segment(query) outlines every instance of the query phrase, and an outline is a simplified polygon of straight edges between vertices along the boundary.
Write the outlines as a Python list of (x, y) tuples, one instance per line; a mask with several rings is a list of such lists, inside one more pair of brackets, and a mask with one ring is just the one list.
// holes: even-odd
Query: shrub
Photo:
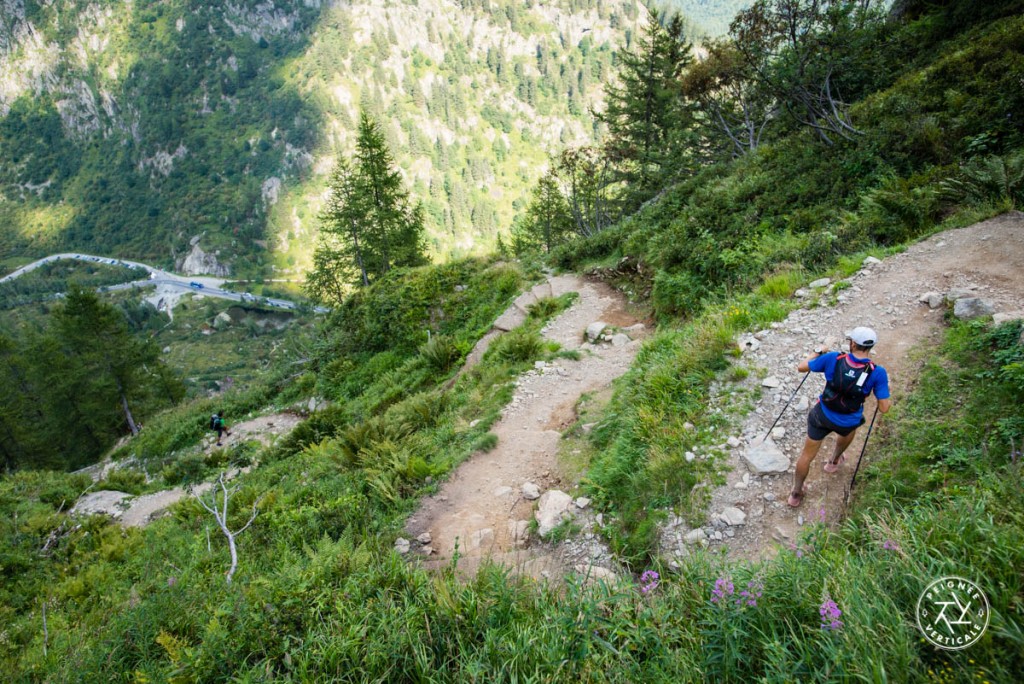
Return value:
[(544, 341), (536, 331), (518, 328), (502, 336), (487, 350), (501, 360), (512, 363), (517, 363), (531, 361), (541, 356), (544, 352)]
[(436, 335), (419, 348), (419, 353), (431, 368), (442, 373), (446, 373), (457, 363), (461, 356), (458, 348), (448, 336)]

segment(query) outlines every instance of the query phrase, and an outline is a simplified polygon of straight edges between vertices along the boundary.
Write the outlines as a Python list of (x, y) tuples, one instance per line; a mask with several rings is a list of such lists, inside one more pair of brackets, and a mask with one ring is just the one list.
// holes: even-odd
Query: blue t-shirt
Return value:
[[(887, 372), (884, 367), (876, 364), (874, 369), (862, 387), (863, 393), (867, 396), (874, 392), (876, 399), (888, 399), (890, 395)], [(863, 413), (863, 407), (859, 408), (857, 412), (848, 414), (838, 413), (831, 410), (820, 401), (822, 395), (819, 395), (819, 401), (823, 413), (828, 420), (838, 427), (854, 427), (861, 424)], [(830, 352), (809, 361), (808, 366), (812, 372), (823, 372), (827, 382), (832, 380), (840, 352)], [(862, 364), (867, 363), (869, 359), (861, 359), (850, 354), (850, 358), (853, 362)]]

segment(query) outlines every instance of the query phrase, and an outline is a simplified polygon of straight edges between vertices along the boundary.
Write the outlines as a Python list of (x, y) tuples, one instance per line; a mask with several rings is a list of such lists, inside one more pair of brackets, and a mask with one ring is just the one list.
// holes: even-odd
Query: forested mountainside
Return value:
[(753, 0), (661, 0), (654, 5), (666, 10), (679, 12), (692, 22), (697, 33), (707, 36), (721, 36), (728, 33), (730, 23), (739, 11), (748, 7), (753, 4)]
[(441, 257), (480, 251), (494, 244), (499, 227), (508, 226), (552, 154), (567, 145), (592, 141), (596, 125), (590, 113), (612, 73), (613, 51), (628, 42), (648, 13), (636, 0), (559, 0), (552, 2), (494, 0), (322, 3), (318, 0), (211, 2), (168, 0), (160, 3), (2, 0), (0, 16), (0, 259), (39, 254), (61, 248), (82, 248), (169, 265), (189, 253), (193, 236), (202, 236), (198, 249), (218, 255), (214, 271), (264, 276), (269, 266), (295, 273), (308, 263), (320, 200), (335, 156), (350, 149), (361, 111), (379, 121), (415, 198), (423, 201), (430, 250)]

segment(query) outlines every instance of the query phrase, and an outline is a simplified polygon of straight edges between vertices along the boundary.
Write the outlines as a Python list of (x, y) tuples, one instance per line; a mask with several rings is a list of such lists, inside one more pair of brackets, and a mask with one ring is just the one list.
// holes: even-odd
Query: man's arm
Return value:
[(877, 402), (878, 411), (884, 414), (890, 410), (891, 406), (891, 400), (887, 398), (885, 399), (879, 399)]
[(810, 372), (810, 362), (828, 352), (828, 349), (824, 347), (818, 347), (813, 355), (802, 361), (798, 365), (798, 371), (802, 373)]

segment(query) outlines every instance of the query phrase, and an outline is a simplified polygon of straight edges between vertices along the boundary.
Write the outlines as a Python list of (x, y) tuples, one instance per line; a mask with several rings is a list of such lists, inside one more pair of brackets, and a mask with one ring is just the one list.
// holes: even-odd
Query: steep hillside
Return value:
[(327, 4), (294, 0), (272, 4), (252, 1), (201, 3), (173, 0), (157, 4), (72, 2), (40, 3), (2, 0), (0, 16), (0, 260), (72, 246), (170, 264), (196, 249), (191, 238), (202, 235), (198, 248), (210, 255), (203, 268), (238, 274), (265, 274), (270, 266), (293, 273), (306, 264), (325, 178), (337, 153), (349, 150), (359, 111), (367, 111), (384, 124), (389, 143), (415, 196), (424, 202), (432, 250), (440, 256), (478, 251), (494, 243), (499, 227), (507, 227), (552, 152), (566, 144), (588, 142), (595, 133), (590, 112), (611, 73), (612, 52), (647, 14), (636, 1), (561, 0), (551, 3), (421, 1), (382, 7), (375, 3)]

